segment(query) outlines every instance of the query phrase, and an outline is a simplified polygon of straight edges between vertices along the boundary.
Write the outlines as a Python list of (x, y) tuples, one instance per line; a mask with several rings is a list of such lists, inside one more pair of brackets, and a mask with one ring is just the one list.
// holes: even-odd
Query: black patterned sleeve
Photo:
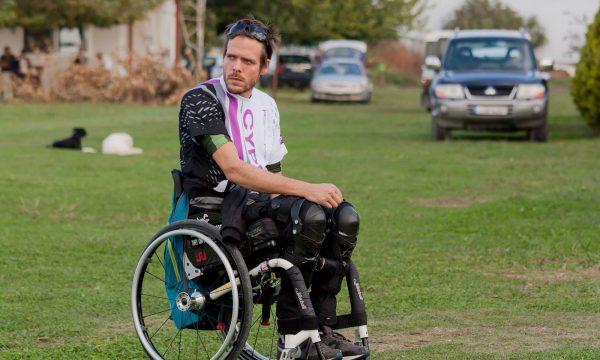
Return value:
[(184, 120), (188, 127), (190, 135), (195, 138), (204, 135), (219, 135), (217, 134), (227, 135), (222, 107), (215, 98), (208, 94), (202, 89), (193, 89), (183, 97), (181, 105), (181, 110)]

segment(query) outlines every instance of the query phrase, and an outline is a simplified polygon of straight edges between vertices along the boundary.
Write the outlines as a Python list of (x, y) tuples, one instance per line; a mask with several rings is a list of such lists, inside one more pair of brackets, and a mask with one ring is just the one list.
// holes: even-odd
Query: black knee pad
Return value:
[(353, 250), (355, 248), (359, 231), (359, 218), (358, 214), (351, 204), (344, 201), (336, 208), (330, 212), (328, 221), (329, 225), (327, 233), (328, 235), (326, 251), (326, 255), (336, 259), (346, 260), (350, 258)]
[(326, 225), (326, 216), (324, 211), (321, 206), (312, 202), (302, 199), (296, 199), (290, 210), (290, 216), (284, 234), (286, 240), (286, 244), (283, 257), (290, 261), (296, 265), (301, 265), (309, 263), (315, 264), (317, 259), (323, 242)]

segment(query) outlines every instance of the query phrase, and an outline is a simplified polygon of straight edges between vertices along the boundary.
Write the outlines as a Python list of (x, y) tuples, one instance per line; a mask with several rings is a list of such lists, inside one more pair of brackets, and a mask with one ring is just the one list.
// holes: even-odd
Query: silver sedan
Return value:
[(372, 83), (368, 78), (364, 67), (361, 62), (349, 59), (330, 59), (323, 62), (312, 78), (311, 85), (311, 101), (352, 101), (368, 103), (371, 98), (373, 87)]

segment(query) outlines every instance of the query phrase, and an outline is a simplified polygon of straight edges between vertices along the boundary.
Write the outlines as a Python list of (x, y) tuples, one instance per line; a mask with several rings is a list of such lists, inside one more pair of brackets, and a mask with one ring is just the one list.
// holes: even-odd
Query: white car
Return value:
[(319, 51), (321, 62), (331, 58), (350, 58), (357, 59), (364, 62), (367, 50), (367, 45), (365, 42), (357, 40), (329, 40), (321, 43), (319, 46)]
[(337, 59), (333, 58), (323, 62), (313, 76), (311, 83), (311, 101), (351, 101), (368, 103), (371, 98), (373, 86), (367, 75), (366, 71), (361, 61), (350, 59)]

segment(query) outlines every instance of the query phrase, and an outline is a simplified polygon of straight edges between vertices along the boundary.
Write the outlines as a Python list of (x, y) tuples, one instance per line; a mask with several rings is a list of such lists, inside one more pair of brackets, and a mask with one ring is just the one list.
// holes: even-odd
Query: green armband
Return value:
[(219, 134), (217, 135), (203, 135), (201, 138), (201, 143), (204, 149), (211, 155), (219, 148), (226, 143), (231, 141), (228, 135)]
[(281, 163), (279, 162), (278, 162), (274, 164), (270, 164), (266, 166), (267, 170), (272, 173), (278, 173), (282, 171), (281, 167)]

